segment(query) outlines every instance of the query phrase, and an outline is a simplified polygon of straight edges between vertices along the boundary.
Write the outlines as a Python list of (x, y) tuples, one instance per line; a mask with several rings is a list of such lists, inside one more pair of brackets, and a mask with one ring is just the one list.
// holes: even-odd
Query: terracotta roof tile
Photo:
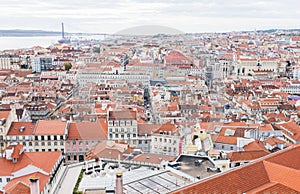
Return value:
[(300, 170), (300, 146), (295, 147), (297, 148), (286, 150), (283, 152), (281, 152), (270, 158), (265, 160), (267, 161), (281, 165), (298, 170)]
[(235, 152), (231, 152), (226, 155), (229, 157), (230, 161), (249, 161), (257, 159), (267, 155), (271, 153), (270, 152), (262, 150), (259, 150), (255, 151), (247, 151)]
[(159, 124), (138, 124), (138, 131), (139, 135), (144, 135), (146, 134), (151, 135), (152, 132), (157, 130), (157, 129), (161, 127), (161, 125)]
[[(12, 123), (7, 134), (8, 136), (13, 135), (11, 136), (16, 135), (33, 135), (34, 129), (36, 125), (35, 123), (29, 122), (12, 122)], [(20, 130), (22, 126), (23, 128), (24, 126), (23, 130)]]
[(7, 194), (30, 194), (30, 186), (27, 184), (23, 182), (15, 182), (12, 180), (3, 188)]
[(66, 126), (67, 123), (65, 122), (60, 121), (56, 120), (39, 120), (37, 123), (34, 133), (36, 135), (64, 135)]
[(257, 189), (258, 190), (247, 192), (249, 193), (253, 193), (251, 192), (258, 194), (268, 194), (275, 193), (273, 194), (282, 193), (295, 194), (299, 194), (299, 192), (293, 189), (283, 185), (279, 183), (272, 183), (270, 184), (265, 186), (265, 187)]
[(109, 120), (135, 120), (136, 118), (136, 111), (128, 110), (124, 111), (126, 110), (122, 111), (109, 111)]
[(258, 140), (256, 140), (252, 142), (245, 146), (244, 147), (243, 149), (246, 151), (255, 151), (262, 150), (268, 152), (268, 151), (264, 145), (264, 143)]
[(295, 147), (287, 148), (286, 150), (280, 151), (265, 157), (254, 162), (231, 170), (186, 187), (180, 189), (171, 193), (177, 194), (196, 193), (266, 193), (300, 193), (300, 186), (299, 182), (300, 178), (300, 145)]
[(19, 159), (18, 159), (16, 163), (14, 163), (10, 160), (6, 160), (6, 158), (0, 158), (0, 176), (11, 176), (12, 173), (21, 169), (31, 164), (39, 168), (40, 168), (46, 172), (50, 173), (55, 164), (61, 156), (61, 152), (24, 152)]
[(242, 193), (246, 192), (270, 182), (267, 173), (262, 161), (257, 163), (251, 164), (242, 167), (237, 170), (233, 170), (225, 173), (220, 176), (216, 176), (212, 178), (208, 179), (187, 187), (178, 190), (171, 193), (176, 194), (184, 194), (207, 193)]
[(106, 140), (107, 138), (107, 134), (106, 136), (105, 130), (102, 129), (102, 127), (99, 122), (78, 122), (76, 123), (70, 123), (69, 127), (69, 131), (68, 138), (70, 140), (93, 140), (93, 139), (100, 140)]
[[(30, 183), (29, 179), (32, 175), (39, 178), (40, 190), (41, 193), (50, 177), (51, 176), (47, 175), (37, 172), (35, 172), (27, 175), (12, 179), (10, 182), (8, 182), (4, 189), (8, 194), (30, 194)], [(27, 192), (29, 188), (29, 193), (27, 193)]]

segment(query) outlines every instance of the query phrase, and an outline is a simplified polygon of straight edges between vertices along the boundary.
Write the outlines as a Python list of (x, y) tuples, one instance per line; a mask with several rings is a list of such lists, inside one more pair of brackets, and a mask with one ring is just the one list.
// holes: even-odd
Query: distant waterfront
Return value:
[(57, 43), (57, 41), (62, 37), (56, 36), (39, 36), (35, 37), (0, 37), (0, 50), (2, 51), (8, 49), (28, 48), (30, 48), (34, 46), (38, 46), (47, 47), (51, 45), (52, 44)]

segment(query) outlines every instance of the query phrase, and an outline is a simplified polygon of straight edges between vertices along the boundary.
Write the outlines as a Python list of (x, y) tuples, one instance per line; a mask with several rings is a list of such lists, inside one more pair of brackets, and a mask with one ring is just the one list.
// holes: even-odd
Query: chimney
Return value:
[(40, 192), (39, 177), (35, 176), (32, 176), (29, 178), (30, 182), (30, 194), (39, 194)]
[(115, 194), (123, 194), (123, 183), (122, 172), (117, 172), (116, 175), (116, 185)]

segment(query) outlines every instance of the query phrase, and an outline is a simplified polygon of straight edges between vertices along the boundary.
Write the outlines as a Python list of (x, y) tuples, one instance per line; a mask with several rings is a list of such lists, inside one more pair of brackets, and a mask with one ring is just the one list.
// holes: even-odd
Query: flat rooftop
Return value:
[(194, 182), (182, 176), (168, 170), (163, 169), (159, 170), (147, 167), (140, 167), (136, 169), (130, 171), (123, 167), (116, 169), (110, 169), (105, 168), (99, 172), (94, 171), (93, 173), (89, 174), (84, 173), (78, 190), (83, 191), (89, 191), (92, 193), (93, 190), (105, 190), (109, 191), (114, 190), (116, 182), (116, 172), (123, 171), (123, 182), (124, 192), (128, 193), (167, 193), (174, 190), (178, 189), (180, 187), (188, 185)]
[(200, 156), (186, 155), (182, 155), (178, 158), (177, 158), (176, 162), (180, 163), (180, 168), (179, 170), (186, 174), (190, 175), (190, 176), (195, 178), (200, 177), (200, 179), (202, 179), (213, 175), (220, 172), (215, 169), (215, 166), (211, 160), (206, 157)]

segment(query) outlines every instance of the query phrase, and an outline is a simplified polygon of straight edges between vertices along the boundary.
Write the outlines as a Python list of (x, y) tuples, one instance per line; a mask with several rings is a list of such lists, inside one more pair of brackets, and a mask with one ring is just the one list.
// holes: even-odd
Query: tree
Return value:
[(66, 62), (65, 64), (64, 62), (65, 70), (69, 71), (72, 67), (72, 64), (70, 62)]

